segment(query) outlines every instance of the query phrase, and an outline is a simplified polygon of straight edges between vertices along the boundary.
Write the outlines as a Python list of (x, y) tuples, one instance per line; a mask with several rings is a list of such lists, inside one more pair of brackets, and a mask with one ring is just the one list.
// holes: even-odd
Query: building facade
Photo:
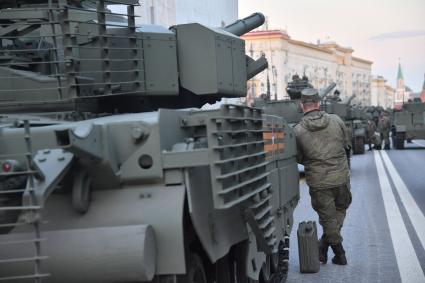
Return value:
[(246, 54), (257, 60), (263, 53), (269, 62), (269, 68), (265, 71), (261, 73), (248, 83), (248, 98), (256, 97), (262, 94), (266, 94), (269, 89), (271, 99), (287, 99), (286, 87), (292, 76), (296, 74), (301, 75), (305, 74), (315, 88), (323, 88), (333, 82), (337, 83), (337, 89), (340, 91), (342, 99), (346, 99), (355, 94), (354, 103), (366, 105), (370, 104), (370, 84), (371, 68), (372, 62), (367, 60), (352, 56), (353, 49), (340, 46), (334, 42), (330, 42), (314, 44), (295, 40), (290, 37), (285, 31), (279, 30), (268, 30), (264, 31), (253, 31), (243, 36), (246, 42)]
[(385, 95), (385, 83), (388, 81), (381, 76), (377, 76), (379, 77), (373, 78), (371, 80), (371, 105), (376, 106), (381, 106), (383, 98)]
[(394, 103), (395, 89), (386, 83), (387, 81), (386, 79), (381, 76), (378, 76), (371, 79), (371, 105), (376, 106), (380, 106), (384, 108), (385, 109), (394, 107)]
[(389, 85), (385, 85), (385, 97), (383, 100), (383, 107), (386, 108), (394, 108), (394, 104), (395, 94), (396, 90), (392, 87)]
[(161, 25), (167, 27), (177, 24), (181, 24), (193, 22), (197, 22), (209, 26), (218, 27), (230, 24), (238, 18), (238, 0), (217, 0), (213, 1), (207, 0), (147, 0), (142, 2), (140, 6), (136, 8), (135, 13), (140, 17), (136, 19), (138, 24), (152, 24)]

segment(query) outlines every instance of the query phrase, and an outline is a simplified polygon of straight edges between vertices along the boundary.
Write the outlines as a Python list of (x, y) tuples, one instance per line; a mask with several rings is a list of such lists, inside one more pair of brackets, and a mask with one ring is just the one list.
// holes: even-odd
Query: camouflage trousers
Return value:
[(312, 206), (319, 216), (319, 222), (323, 228), (323, 237), (329, 244), (333, 245), (342, 242), (341, 230), (346, 215), (346, 211), (352, 200), (352, 196), (350, 190), (350, 184), (348, 183), (341, 186), (330, 188), (310, 188), (310, 193)]
[(381, 141), (384, 141), (385, 146), (390, 146), (389, 133), (389, 131), (383, 131), (380, 133), (381, 137)]

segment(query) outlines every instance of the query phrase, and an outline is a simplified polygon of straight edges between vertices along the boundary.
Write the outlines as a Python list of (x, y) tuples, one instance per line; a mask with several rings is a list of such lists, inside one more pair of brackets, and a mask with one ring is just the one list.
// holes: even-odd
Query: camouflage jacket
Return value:
[(349, 169), (345, 149), (349, 144), (348, 132), (344, 123), (338, 116), (321, 111), (315, 110), (305, 114), (300, 123), (295, 126), (295, 130), (297, 145), (297, 161), (305, 166), (306, 181), (309, 186), (315, 188), (325, 188), (336, 187), (344, 184), (349, 181)]
[(374, 121), (372, 120), (368, 120), (367, 125), (367, 137), (370, 138), (375, 134), (376, 130), (376, 125)]
[(380, 117), (378, 122), (378, 126), (379, 132), (383, 133), (385, 132), (389, 132), (390, 130), (391, 124), (390, 126), (390, 121), (389, 117), (384, 115), (385, 116)]

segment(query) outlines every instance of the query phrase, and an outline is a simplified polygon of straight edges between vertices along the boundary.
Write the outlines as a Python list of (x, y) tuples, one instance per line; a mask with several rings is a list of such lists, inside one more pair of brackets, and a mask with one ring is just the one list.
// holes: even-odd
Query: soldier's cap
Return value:
[(302, 90), (301, 95), (301, 100), (303, 103), (312, 102), (316, 102), (320, 101), (318, 90), (314, 88), (306, 88)]

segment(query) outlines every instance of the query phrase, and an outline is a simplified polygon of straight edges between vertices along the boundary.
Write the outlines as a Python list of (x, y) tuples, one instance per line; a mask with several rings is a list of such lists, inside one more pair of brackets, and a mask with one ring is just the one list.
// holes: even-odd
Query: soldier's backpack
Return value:
[(319, 253), (319, 249), (317, 233), (317, 229), (315, 221), (309, 221), (305, 222), (300, 222), (297, 233), (298, 239), (299, 256), (300, 270), (301, 273), (315, 273), (320, 270)]

